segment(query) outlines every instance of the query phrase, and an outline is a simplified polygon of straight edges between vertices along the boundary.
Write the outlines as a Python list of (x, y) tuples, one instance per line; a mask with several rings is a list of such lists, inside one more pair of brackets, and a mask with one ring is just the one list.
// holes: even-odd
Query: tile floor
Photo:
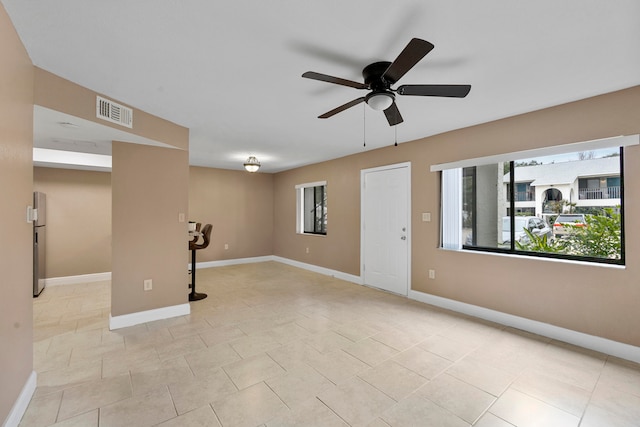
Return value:
[(34, 302), (35, 365), (39, 384), (20, 426), (240, 426), (421, 426), (450, 427), (564, 426), (605, 427), (640, 426), (640, 365), (421, 304), (407, 299), (274, 262), (198, 270), (198, 291), (209, 293), (209, 298), (191, 304), (192, 314), (109, 332), (110, 282), (50, 287)]

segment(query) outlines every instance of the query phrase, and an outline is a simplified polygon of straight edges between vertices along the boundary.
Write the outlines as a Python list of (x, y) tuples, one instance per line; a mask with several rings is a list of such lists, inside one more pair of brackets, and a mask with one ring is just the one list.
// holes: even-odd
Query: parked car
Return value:
[[(565, 237), (573, 231), (572, 227), (585, 227), (587, 225), (585, 215), (583, 214), (559, 214), (555, 220), (553, 226), (553, 232), (555, 237), (560, 238)], [(571, 227), (566, 227), (565, 224), (570, 224)]]
[[(540, 236), (546, 235), (548, 239), (553, 239), (553, 231), (545, 221), (538, 217), (534, 216), (517, 216), (514, 218), (515, 222), (515, 240), (521, 243), (526, 243), (530, 240), (525, 232), (525, 229), (530, 231), (533, 235)], [(511, 221), (509, 216), (505, 216), (502, 221), (503, 222), (502, 231), (502, 239), (505, 244), (510, 244), (511, 238)]]

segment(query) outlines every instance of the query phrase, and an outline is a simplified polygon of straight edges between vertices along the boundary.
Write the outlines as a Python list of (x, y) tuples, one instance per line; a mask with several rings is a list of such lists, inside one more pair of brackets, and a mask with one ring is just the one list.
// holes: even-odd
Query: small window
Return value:
[(296, 186), (297, 198), (297, 232), (303, 234), (327, 235), (327, 187), (326, 182), (317, 182), (315, 183), (302, 184)]

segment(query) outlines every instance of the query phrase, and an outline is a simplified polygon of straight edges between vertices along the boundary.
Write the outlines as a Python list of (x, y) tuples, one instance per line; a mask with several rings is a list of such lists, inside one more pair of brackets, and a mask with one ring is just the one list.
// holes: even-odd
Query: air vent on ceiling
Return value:
[(119, 104), (107, 99), (97, 96), (96, 107), (96, 111), (97, 117), (132, 129), (133, 111), (132, 109)]

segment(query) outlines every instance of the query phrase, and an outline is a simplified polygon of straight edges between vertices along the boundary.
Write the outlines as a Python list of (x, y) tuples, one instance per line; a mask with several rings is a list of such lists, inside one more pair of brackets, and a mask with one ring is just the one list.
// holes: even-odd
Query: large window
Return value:
[[(607, 263), (624, 264), (624, 194), (623, 145), (638, 144), (636, 136), (618, 145), (609, 140), (604, 143), (587, 145), (588, 151), (561, 152), (545, 155), (544, 150), (515, 154), (510, 160), (507, 155), (461, 162), (458, 168), (442, 167), (442, 248), (461, 249), (580, 260)], [(517, 157), (524, 154), (536, 154), (532, 157)]]
[(314, 183), (302, 184), (296, 186), (297, 198), (297, 229), (298, 233), (323, 235), (327, 235), (327, 187), (326, 182), (318, 182)]

